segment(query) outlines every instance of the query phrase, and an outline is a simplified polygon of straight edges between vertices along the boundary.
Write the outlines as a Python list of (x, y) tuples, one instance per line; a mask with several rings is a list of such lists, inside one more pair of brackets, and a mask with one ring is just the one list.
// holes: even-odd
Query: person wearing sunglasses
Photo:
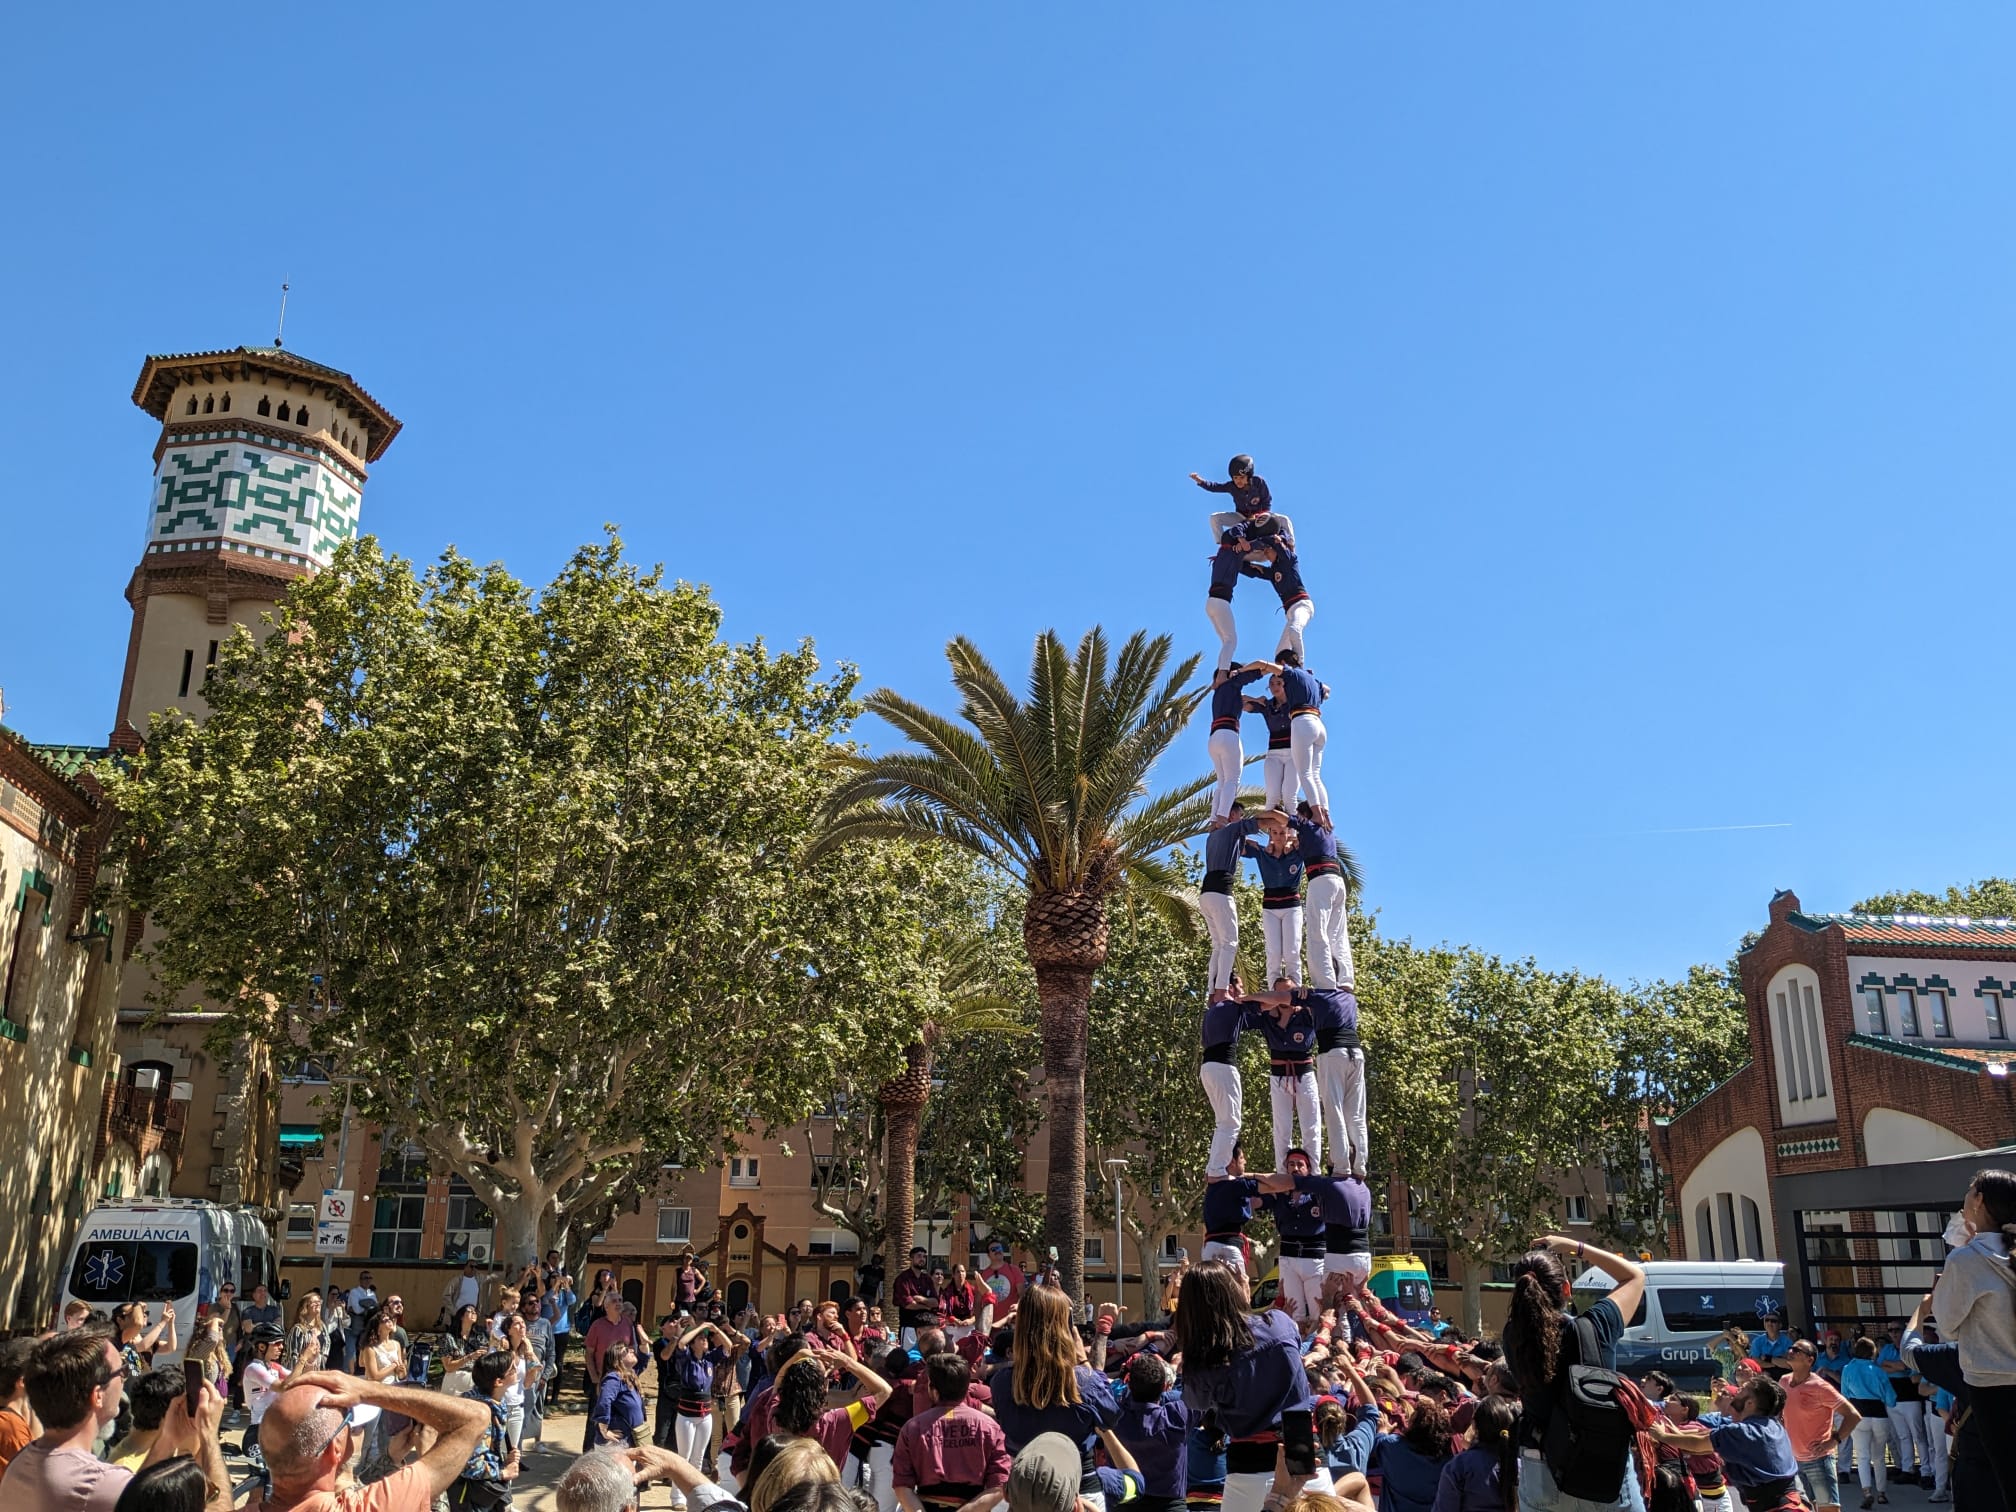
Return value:
[[(493, 1419), (487, 1403), (420, 1388), (375, 1382), (330, 1371), (310, 1371), (282, 1384), (261, 1423), (260, 1444), (273, 1485), (264, 1505), (268, 1512), (426, 1512), (457, 1480)], [(338, 1478), (361, 1441), (361, 1432), (383, 1412), (395, 1413), (434, 1431), (434, 1442), (420, 1457), (376, 1482), (337, 1489)]]

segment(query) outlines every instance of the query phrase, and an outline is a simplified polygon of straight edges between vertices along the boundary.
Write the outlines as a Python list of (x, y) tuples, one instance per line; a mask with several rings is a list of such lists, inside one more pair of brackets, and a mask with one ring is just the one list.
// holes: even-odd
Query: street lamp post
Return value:
[(1108, 1158), (1104, 1163), (1113, 1180), (1115, 1197), (1115, 1304), (1124, 1310), (1124, 1252), (1121, 1178), (1130, 1163), (1126, 1158)]

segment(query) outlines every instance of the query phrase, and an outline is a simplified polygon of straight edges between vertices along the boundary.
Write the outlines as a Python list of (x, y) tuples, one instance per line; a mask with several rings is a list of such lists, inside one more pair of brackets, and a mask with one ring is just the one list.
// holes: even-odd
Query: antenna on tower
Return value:
[(279, 349), (284, 346), (284, 326), (288, 293), (290, 285), (287, 281), (283, 281), (282, 288), (282, 298), (280, 303), (278, 323), (274, 346)]

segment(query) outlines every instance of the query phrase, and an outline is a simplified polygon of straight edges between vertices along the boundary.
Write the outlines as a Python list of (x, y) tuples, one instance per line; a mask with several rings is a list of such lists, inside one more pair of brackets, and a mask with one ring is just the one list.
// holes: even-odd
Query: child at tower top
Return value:
[(1221, 483), (1211, 482), (1194, 472), (1188, 475), (1199, 487), (1211, 492), (1232, 494), (1235, 510), (1215, 513), (1209, 518), (1212, 542), (1220, 542), (1224, 531), (1234, 525), (1267, 520), (1271, 516), (1275, 528), (1293, 537), (1293, 527), (1287, 516), (1272, 513), (1271, 493), (1265, 480), (1255, 472), (1251, 455), (1242, 454), (1234, 457), (1228, 465), (1229, 481)]

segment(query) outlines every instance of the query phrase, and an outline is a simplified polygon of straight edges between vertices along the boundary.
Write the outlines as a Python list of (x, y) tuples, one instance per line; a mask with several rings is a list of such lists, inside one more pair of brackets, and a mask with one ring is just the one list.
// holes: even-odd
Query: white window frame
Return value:
[(1908, 987), (1893, 987), (1891, 991), (1898, 1001), (1898, 1026), (1899, 1038), (1923, 1038), (1923, 1028), (1918, 1009), (1916, 988)]
[[(692, 1211), (691, 1206), (660, 1203), (657, 1210), (657, 1243), (663, 1245), (669, 1244), (690, 1245), (692, 1232)], [(684, 1223), (674, 1227), (683, 1228), (683, 1232), (667, 1234), (667, 1217), (676, 1214), (684, 1214)]]
[(1084, 1264), (1104, 1267), (1108, 1264), (1104, 1250), (1104, 1235), (1086, 1235), (1084, 1241)]
[(1938, 988), (1927, 988), (1923, 995), (1929, 1002), (1930, 1012), (1931, 1038), (1954, 1038), (1949, 991)]
[(1883, 988), (1876, 985), (1868, 985), (1861, 988), (1865, 1017), (1868, 1021), (1867, 1032), (1871, 1037), (1890, 1038), (1888, 1012)]
[(852, 1231), (836, 1227), (832, 1228), (817, 1228), (808, 1230), (807, 1254), (839, 1256), (860, 1254), (860, 1239)]
[(1568, 1195), (1566, 1199), (1566, 1222), (1571, 1225), (1588, 1226), (1592, 1221), (1590, 1214), (1590, 1198), (1585, 1195)]
[(2008, 1038), (2006, 1016), (2008, 999), (2002, 991), (1983, 987), (1976, 992), (1983, 1002), (1988, 1038), (1992, 1040), (2004, 1040)]
[(760, 1156), (732, 1156), (729, 1162), (729, 1186), (739, 1188), (760, 1188)]

